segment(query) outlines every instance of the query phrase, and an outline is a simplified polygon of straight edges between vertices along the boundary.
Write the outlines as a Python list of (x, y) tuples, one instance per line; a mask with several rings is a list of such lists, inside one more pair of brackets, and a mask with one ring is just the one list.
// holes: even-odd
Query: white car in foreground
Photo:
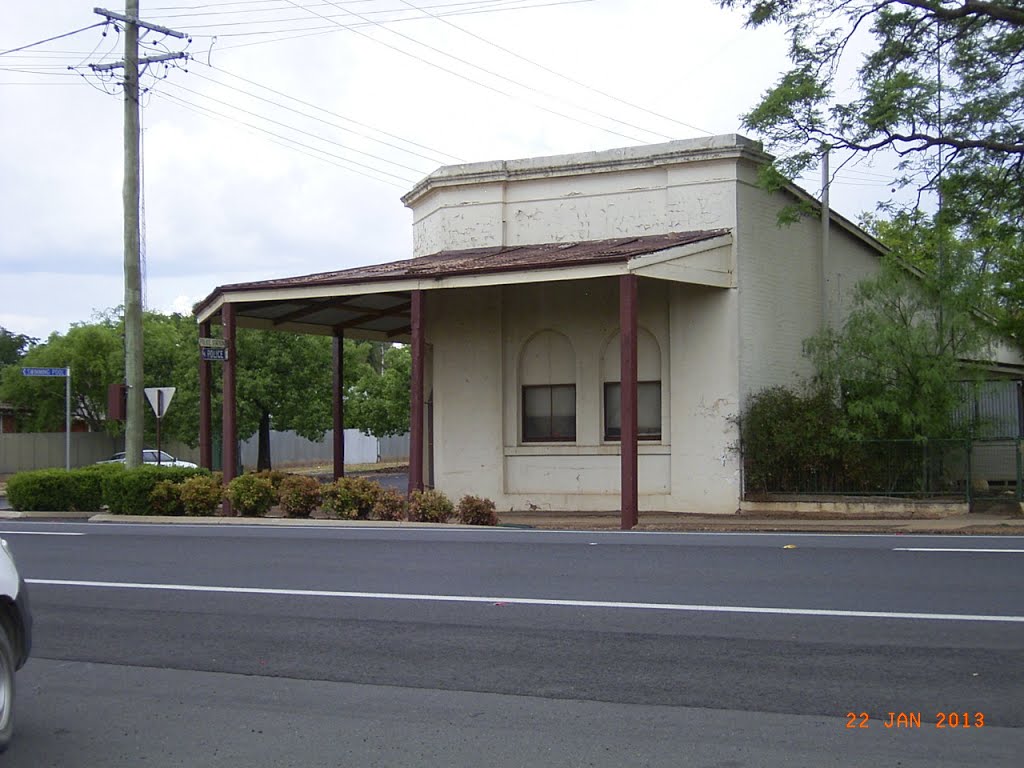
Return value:
[(31, 650), (32, 620), (25, 583), (19, 574), (6, 541), (0, 538), (0, 753), (6, 749), (13, 733), (15, 706), (15, 672), (23, 666), (28, 658)]
[[(198, 468), (195, 463), (177, 459), (173, 456), (163, 451), (159, 451), (151, 449), (145, 449), (143, 452), (143, 462), (148, 465), (157, 465), (170, 467), (189, 468)], [(112, 458), (98, 463), (125, 463), (125, 452), (119, 452), (114, 454)]]

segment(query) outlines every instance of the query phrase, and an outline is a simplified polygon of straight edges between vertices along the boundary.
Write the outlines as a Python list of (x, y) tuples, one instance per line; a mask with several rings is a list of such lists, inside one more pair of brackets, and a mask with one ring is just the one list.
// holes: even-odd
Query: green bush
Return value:
[(265, 470), (254, 473), (257, 476), (269, 480), (274, 491), (275, 497), (275, 504), (279, 503), (280, 499), (280, 488), (283, 481), (290, 475), (282, 470)]
[(145, 465), (133, 469), (106, 473), (102, 475), (103, 496), (111, 514), (145, 515), (156, 514), (151, 505), (150, 496), (157, 483), (164, 481), (179, 483), (193, 476), (209, 474), (207, 470), (199, 469)]
[(180, 495), (185, 514), (192, 516), (212, 516), (216, 511), (223, 497), (222, 475), (218, 472), (211, 475), (202, 475), (189, 478), (180, 485)]
[(254, 473), (247, 473), (235, 478), (229, 483), (225, 492), (225, 497), (230, 503), (235, 513), (245, 516), (264, 516), (276, 502), (277, 498), (271, 480)]
[(342, 478), (321, 488), (323, 509), (334, 516), (346, 519), (369, 519), (375, 504), (383, 490), (379, 483), (362, 477), (355, 476)]
[(12, 508), (22, 511), (99, 511), (103, 503), (102, 481), (104, 476), (112, 471), (124, 470), (119, 465), (116, 469), (91, 467), (72, 470), (56, 469), (39, 470), (19, 473), (11, 477), (7, 485), (7, 495)]
[(311, 477), (299, 475), (288, 475), (281, 481), (278, 491), (281, 506), (286, 515), (291, 518), (308, 518), (314, 510), (318, 508), (322, 499), (320, 485), (318, 481)]
[(386, 521), (401, 521), (406, 518), (407, 510), (407, 501), (404, 495), (393, 489), (385, 489), (381, 488), (372, 510), (372, 515), (374, 519)]
[(498, 518), (495, 504), (492, 500), (471, 495), (465, 495), (460, 500), (456, 508), (456, 513), (460, 523), (468, 525), (484, 525), (493, 526), (498, 524)]
[(160, 480), (153, 487), (150, 493), (150, 509), (152, 514), (160, 516), (179, 516), (184, 515), (185, 511), (180, 492), (181, 484), (175, 483), (169, 480)]
[(410, 521), (419, 522), (442, 523), (448, 522), (454, 514), (454, 506), (444, 493), (435, 489), (416, 491), (410, 494), (408, 506), (408, 516)]
[(7, 485), (8, 500), (13, 509), (24, 511), (63, 511), (71, 508), (72, 484), (70, 474), (65, 470), (49, 469), (18, 473), (10, 478)]

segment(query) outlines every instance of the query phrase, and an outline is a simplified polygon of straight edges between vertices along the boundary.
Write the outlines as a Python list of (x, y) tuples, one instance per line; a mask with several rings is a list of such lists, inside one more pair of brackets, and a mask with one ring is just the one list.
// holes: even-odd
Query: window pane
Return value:
[(575, 395), (575, 385), (556, 385), (552, 386), (523, 386), (523, 441), (568, 441), (575, 440), (576, 430)]
[(640, 382), (638, 389), (638, 433), (644, 436), (661, 437), (661, 387), (660, 382)]
[(552, 386), (551, 391), (551, 410), (552, 414), (551, 427), (551, 436), (561, 440), (575, 440), (576, 428), (575, 386)]
[[(661, 435), (661, 382), (639, 382), (637, 398), (638, 424), (638, 436), (650, 439), (658, 439)], [(621, 440), (621, 388), (619, 382), (607, 382), (605, 386), (605, 440)]]
[(523, 440), (543, 440), (549, 437), (551, 418), (551, 404), (549, 388), (541, 386), (523, 388)]
[(621, 400), (620, 387), (619, 383), (605, 383), (605, 440), (616, 440), (620, 439), (621, 431)]

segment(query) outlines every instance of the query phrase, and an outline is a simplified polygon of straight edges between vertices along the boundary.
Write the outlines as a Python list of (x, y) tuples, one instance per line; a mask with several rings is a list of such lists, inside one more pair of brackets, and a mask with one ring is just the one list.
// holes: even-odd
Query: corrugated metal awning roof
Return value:
[[(215, 313), (215, 305), (220, 298), (237, 306), (239, 320), (250, 319), (255, 322), (283, 329), (288, 325), (356, 328), (393, 338), (407, 330), (408, 295), (399, 284), (391, 294), (382, 284), (511, 273), (526, 273), (620, 264), (638, 257), (715, 239), (727, 234), (730, 230), (716, 229), (588, 241), (534, 244), (442, 251), (426, 256), (364, 267), (292, 277), (220, 286), (194, 308), (196, 315)], [(339, 286), (339, 294), (333, 297), (323, 290), (314, 291), (319, 296), (302, 298), (295, 293), (307, 294), (304, 289), (328, 288)], [(352, 288), (363, 284), (375, 287), (364, 294)]]

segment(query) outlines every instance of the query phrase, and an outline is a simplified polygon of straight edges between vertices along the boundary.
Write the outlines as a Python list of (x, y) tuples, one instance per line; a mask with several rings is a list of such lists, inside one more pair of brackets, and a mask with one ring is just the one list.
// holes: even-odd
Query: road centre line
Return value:
[(949, 614), (759, 607), (579, 600), (534, 598), (363, 592), (167, 584), (38, 579), (25, 579), (29, 584), (76, 587), (172, 591), (183, 592), (248, 594), (276, 596), (317, 597), (435, 602), (508, 604), (519, 605), (585, 608), (603, 608), (708, 613), (765, 614), (805, 616), (923, 620), (1012, 623), (1024, 623), (1024, 616)]
[(944, 552), (967, 553), (983, 553), (1024, 554), (1024, 549), (1004, 549), (982, 548), (936, 548), (914, 547), (905, 547), (903, 548), (893, 548), (893, 551), (916, 552)]
[(14, 530), (0, 530), (0, 535), (32, 535), (55, 536), (82, 536), (87, 535), (83, 532), (66, 532), (44, 531)]

